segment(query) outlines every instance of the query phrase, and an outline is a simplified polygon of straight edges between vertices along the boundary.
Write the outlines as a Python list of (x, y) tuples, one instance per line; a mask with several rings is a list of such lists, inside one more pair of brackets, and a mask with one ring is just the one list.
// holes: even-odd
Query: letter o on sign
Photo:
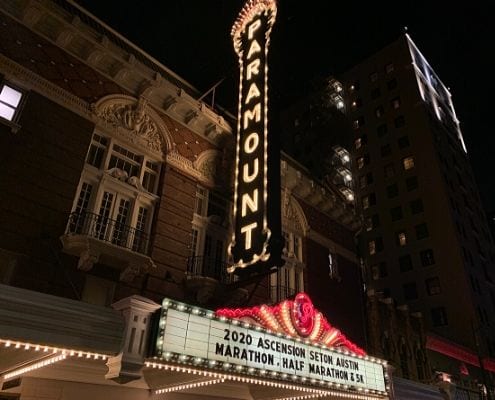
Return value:
[(258, 146), (259, 142), (259, 136), (255, 131), (247, 136), (244, 142), (244, 151), (249, 154), (254, 152)]

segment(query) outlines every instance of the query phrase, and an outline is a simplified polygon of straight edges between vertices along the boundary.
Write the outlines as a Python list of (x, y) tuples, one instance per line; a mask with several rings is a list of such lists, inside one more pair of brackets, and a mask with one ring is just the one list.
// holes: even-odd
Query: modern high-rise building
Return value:
[[(346, 108), (355, 132), (353, 151), (356, 199), (362, 209), (364, 222), (360, 243), (369, 289), (395, 301), (399, 305), (406, 305), (411, 312), (422, 312), (427, 333), (429, 349), (453, 357), (450, 367), (458, 368), (463, 362), (478, 364), (480, 358), (495, 357), (495, 285), (494, 246), (470, 165), (469, 156), (449, 91), (409, 36), (405, 33), (396, 41), (346, 72), (341, 77), (346, 95)], [(382, 330), (384, 337), (391, 334), (385, 325)], [(441, 361), (432, 366), (441, 370)], [(485, 374), (488, 369), (489, 360), (485, 360)]]

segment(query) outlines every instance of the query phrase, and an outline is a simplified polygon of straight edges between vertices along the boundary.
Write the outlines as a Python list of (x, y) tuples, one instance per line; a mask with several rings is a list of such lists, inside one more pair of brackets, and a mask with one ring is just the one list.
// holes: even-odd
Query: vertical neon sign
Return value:
[[(232, 240), (229, 246), (229, 253), (232, 257), (234, 264), (229, 268), (229, 272), (255, 265), (274, 265), (281, 256), (275, 257), (271, 254), (277, 249), (270, 242), (280, 241), (280, 201), (276, 204), (280, 194), (274, 193), (272, 200), (271, 186), (280, 193), (279, 176), (274, 178), (274, 184), (269, 184), (269, 176), (277, 176), (272, 172), (279, 171), (279, 148), (273, 150), (269, 147), (268, 122), (268, 71), (267, 60), (271, 29), (276, 19), (276, 4), (274, 0), (249, 0), (242, 9), (232, 29), (233, 44), (239, 60), (240, 72), (238, 118), (235, 176), (234, 211), (234, 226)], [(277, 205), (272, 214), (269, 210), (271, 204)], [(268, 157), (276, 152), (278, 157)]]

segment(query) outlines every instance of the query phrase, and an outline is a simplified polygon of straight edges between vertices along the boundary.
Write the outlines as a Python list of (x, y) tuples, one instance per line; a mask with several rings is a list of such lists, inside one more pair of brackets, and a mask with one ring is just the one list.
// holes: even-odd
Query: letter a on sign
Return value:
[(233, 229), (232, 239), (228, 249), (232, 262), (229, 272), (238, 271), (257, 271), (279, 265), (282, 246), (273, 243), (282, 243), (280, 231), (280, 186), (279, 158), (280, 149), (272, 150), (268, 128), (268, 114), (267, 58), (271, 31), (276, 15), (276, 0), (248, 0), (240, 13), (232, 29), (233, 44), (240, 63), (240, 90), (238, 110), (238, 126), (236, 151)]

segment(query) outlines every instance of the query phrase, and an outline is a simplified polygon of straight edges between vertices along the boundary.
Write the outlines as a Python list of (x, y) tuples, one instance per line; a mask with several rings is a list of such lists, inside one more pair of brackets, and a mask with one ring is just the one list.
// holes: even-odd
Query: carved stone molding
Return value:
[(147, 100), (142, 97), (139, 100), (129, 96), (119, 95), (111, 95), (101, 99), (96, 103), (92, 105), (96, 117), (107, 125), (111, 126), (116, 132), (132, 142), (140, 145), (156, 153), (166, 153), (172, 149), (173, 145), (172, 139), (167, 129), (159, 116), (148, 104)]
[(11, 60), (0, 53), (0, 71), (9, 81), (22, 83), (22, 86), (28, 89), (35, 90), (41, 93), (51, 100), (75, 112), (80, 115), (87, 117), (91, 115), (89, 104), (85, 101), (56, 85), (43, 78), (37, 74)]
[(222, 154), (220, 151), (214, 150), (206, 150), (200, 154), (196, 160), (193, 164), (193, 167), (205, 177), (208, 181), (214, 181), (218, 178), (221, 173), (220, 167)]
[(198, 160), (194, 162), (182, 156), (176, 151), (172, 151), (166, 155), (166, 162), (170, 165), (179, 170), (189, 175), (210, 186), (214, 186), (215, 181), (209, 173), (207, 175), (205, 172), (211, 171), (213, 168), (210, 161), (205, 160), (199, 165), (203, 165), (202, 169), (198, 169)]
[(303, 211), (301, 207), (295, 198), (291, 195), (291, 191), (289, 189), (285, 188), (282, 193), (282, 225), (292, 231), (300, 234), (304, 236), (308, 233), (310, 228), (306, 218)]

